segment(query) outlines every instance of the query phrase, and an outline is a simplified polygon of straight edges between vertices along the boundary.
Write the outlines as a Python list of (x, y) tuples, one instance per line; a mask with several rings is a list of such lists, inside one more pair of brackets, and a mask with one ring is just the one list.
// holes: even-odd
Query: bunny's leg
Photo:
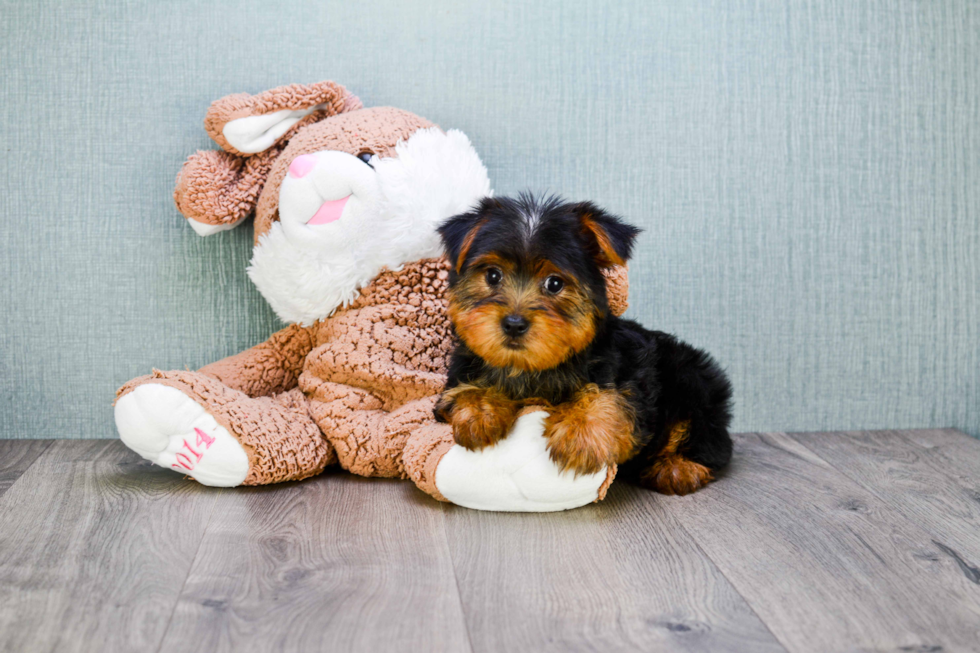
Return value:
[(549, 457), (544, 432), (545, 413), (538, 409), (529, 409), (523, 412), (508, 435), (494, 446), (474, 453), (456, 445), (450, 425), (435, 422), (433, 411), (438, 395), (413, 400), (391, 411), (384, 410), (380, 399), (363, 390), (340, 384), (312, 381), (305, 376), (306, 389), (311, 395), (310, 413), (335, 450), (340, 465), (351, 472), (366, 476), (410, 478), (419, 489), (436, 499), (483, 510), (512, 511), (554, 511), (576, 507), (603, 499), (616, 471), (615, 465), (588, 476), (563, 473)]
[(336, 461), (336, 455), (310, 416), (308, 399), (296, 388), (274, 396), (252, 398), (240, 391), (228, 387), (215, 378), (198, 372), (157, 372), (152, 375), (135, 379), (120, 389), (115, 406), (116, 423), (122, 440), (127, 446), (155, 464), (189, 475), (205, 485), (228, 487), (240, 485), (261, 485), (310, 477), (322, 471), (325, 466)]
[(355, 474), (372, 477), (407, 477), (402, 462), (402, 452), (409, 437), (420, 427), (433, 422), (432, 413), (435, 397), (410, 401), (391, 411), (384, 410), (382, 403), (376, 396), (363, 389), (330, 382), (317, 382), (311, 397), (310, 412), (316, 423), (335, 449), (340, 466)]
[(414, 430), (404, 446), (403, 461), (405, 472), (421, 490), (437, 499), (474, 509), (498, 511), (546, 512), (570, 509), (603, 499), (617, 471), (615, 464), (594, 474), (576, 475), (562, 471), (550, 457), (544, 432), (544, 425), (547, 414), (538, 407), (529, 407), (522, 412), (507, 435), (493, 446), (477, 451), (468, 450), (455, 443), (451, 427), (447, 424), (432, 422)]

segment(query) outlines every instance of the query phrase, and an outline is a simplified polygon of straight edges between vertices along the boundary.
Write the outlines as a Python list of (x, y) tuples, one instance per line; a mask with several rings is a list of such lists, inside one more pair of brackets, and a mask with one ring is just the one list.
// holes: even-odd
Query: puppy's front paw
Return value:
[(635, 445), (633, 416), (624, 398), (614, 390), (601, 390), (593, 383), (580, 391), (573, 402), (558, 406), (547, 419), (545, 432), (552, 460), (564, 471), (569, 469), (577, 474), (593, 474), (610, 465), (625, 462), (633, 452)]
[(657, 458), (652, 465), (643, 472), (640, 478), (640, 484), (644, 487), (668, 495), (686, 495), (704, 487), (713, 480), (713, 475), (707, 467), (676, 454), (669, 454)]
[(445, 393), (440, 400), (438, 410), (452, 424), (455, 442), (468, 450), (479, 450), (492, 445), (505, 437), (515, 422), (519, 405), (495, 389), (470, 386), (460, 386)]

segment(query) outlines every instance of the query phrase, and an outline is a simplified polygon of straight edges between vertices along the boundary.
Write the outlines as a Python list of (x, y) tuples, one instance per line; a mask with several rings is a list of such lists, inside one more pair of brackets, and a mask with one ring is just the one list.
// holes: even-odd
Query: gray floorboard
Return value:
[(53, 440), (0, 440), (0, 497), (4, 494), (14, 483), (47, 448), (51, 446)]
[(942, 553), (964, 562), (964, 572), (980, 585), (980, 571), (974, 571), (980, 562), (980, 465), (974, 467), (972, 488), (966, 489), (957, 478), (949, 476), (949, 466), (935, 452), (909, 440), (898, 431), (869, 431), (798, 434), (789, 436), (828, 462), (844, 474), (935, 536), (935, 543)]
[(185, 586), (161, 651), (372, 651), (399, 650), (463, 652), (469, 649), (451, 561), (448, 554), (442, 507), (403, 481), (360, 478), (330, 471), (316, 479), (269, 488), (243, 488), (219, 492), (214, 517)]
[(217, 495), (170, 472), (130, 463), (94, 462), (46, 462), (44, 453), (0, 500), (0, 651), (152, 651), (158, 648), (210, 516)]
[(927, 431), (738, 435), (736, 461), (719, 482), (689, 497), (665, 497), (616, 483), (605, 503), (550, 515), (484, 513), (436, 503), (405, 481), (364, 479), (333, 471), (307, 481), (264, 488), (209, 489), (142, 461), (117, 441), (0, 441), (0, 651), (423, 651), (789, 651), (975, 651), (980, 649), (980, 443), (952, 430)]
[(531, 514), (484, 513), (451, 506), (447, 516), (449, 540), (474, 651), (784, 651), (764, 625), (686, 533), (658, 505), (637, 500), (646, 492), (628, 486), (614, 486), (605, 502), (565, 513)]
[(926, 450), (931, 460), (944, 471), (945, 475), (954, 480), (967, 490), (976, 501), (980, 504), (980, 441), (953, 429), (937, 429), (933, 430), (915, 430), (899, 431), (902, 437)]
[(151, 464), (146, 462), (137, 454), (124, 446), (120, 440), (116, 439), (64, 440), (55, 440), (49, 449), (45, 452), (44, 461), (66, 463), (87, 462), (144, 464), (148, 468), (154, 468)]
[(661, 503), (693, 537), (789, 651), (824, 653), (828, 651), (883, 650), (975, 651), (980, 640), (980, 587), (965, 577), (955, 562), (940, 552), (931, 535), (799, 443), (782, 434), (742, 434), (736, 437), (736, 457), (730, 470), (721, 481), (696, 494)]

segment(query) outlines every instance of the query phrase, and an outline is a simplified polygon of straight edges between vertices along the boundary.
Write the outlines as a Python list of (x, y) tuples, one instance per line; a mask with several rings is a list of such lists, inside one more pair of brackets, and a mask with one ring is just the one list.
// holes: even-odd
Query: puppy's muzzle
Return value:
[(501, 327), (505, 335), (511, 338), (518, 338), (527, 332), (530, 326), (530, 322), (522, 316), (514, 314), (504, 317), (501, 321)]

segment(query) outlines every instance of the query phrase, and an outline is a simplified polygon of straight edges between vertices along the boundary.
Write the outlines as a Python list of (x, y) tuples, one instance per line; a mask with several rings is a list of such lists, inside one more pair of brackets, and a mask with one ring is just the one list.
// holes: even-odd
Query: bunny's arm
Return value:
[(276, 146), (254, 156), (245, 158), (222, 151), (199, 151), (188, 158), (178, 175), (173, 197), (178, 209), (188, 220), (193, 229), (200, 235), (205, 236), (233, 228), (242, 222), (254, 209), (273, 163), (283, 147)]
[(306, 359), (313, 346), (313, 330), (296, 325), (292, 325), (277, 332), (264, 342), (249, 349), (201, 368), (200, 372), (217, 379), (227, 386), (245, 393), (251, 397), (269, 396), (288, 391), (296, 387)]
[(616, 316), (622, 316), (628, 308), (628, 293), (629, 289), (628, 268), (627, 264), (603, 269), (605, 279), (607, 298), (611, 313)]

